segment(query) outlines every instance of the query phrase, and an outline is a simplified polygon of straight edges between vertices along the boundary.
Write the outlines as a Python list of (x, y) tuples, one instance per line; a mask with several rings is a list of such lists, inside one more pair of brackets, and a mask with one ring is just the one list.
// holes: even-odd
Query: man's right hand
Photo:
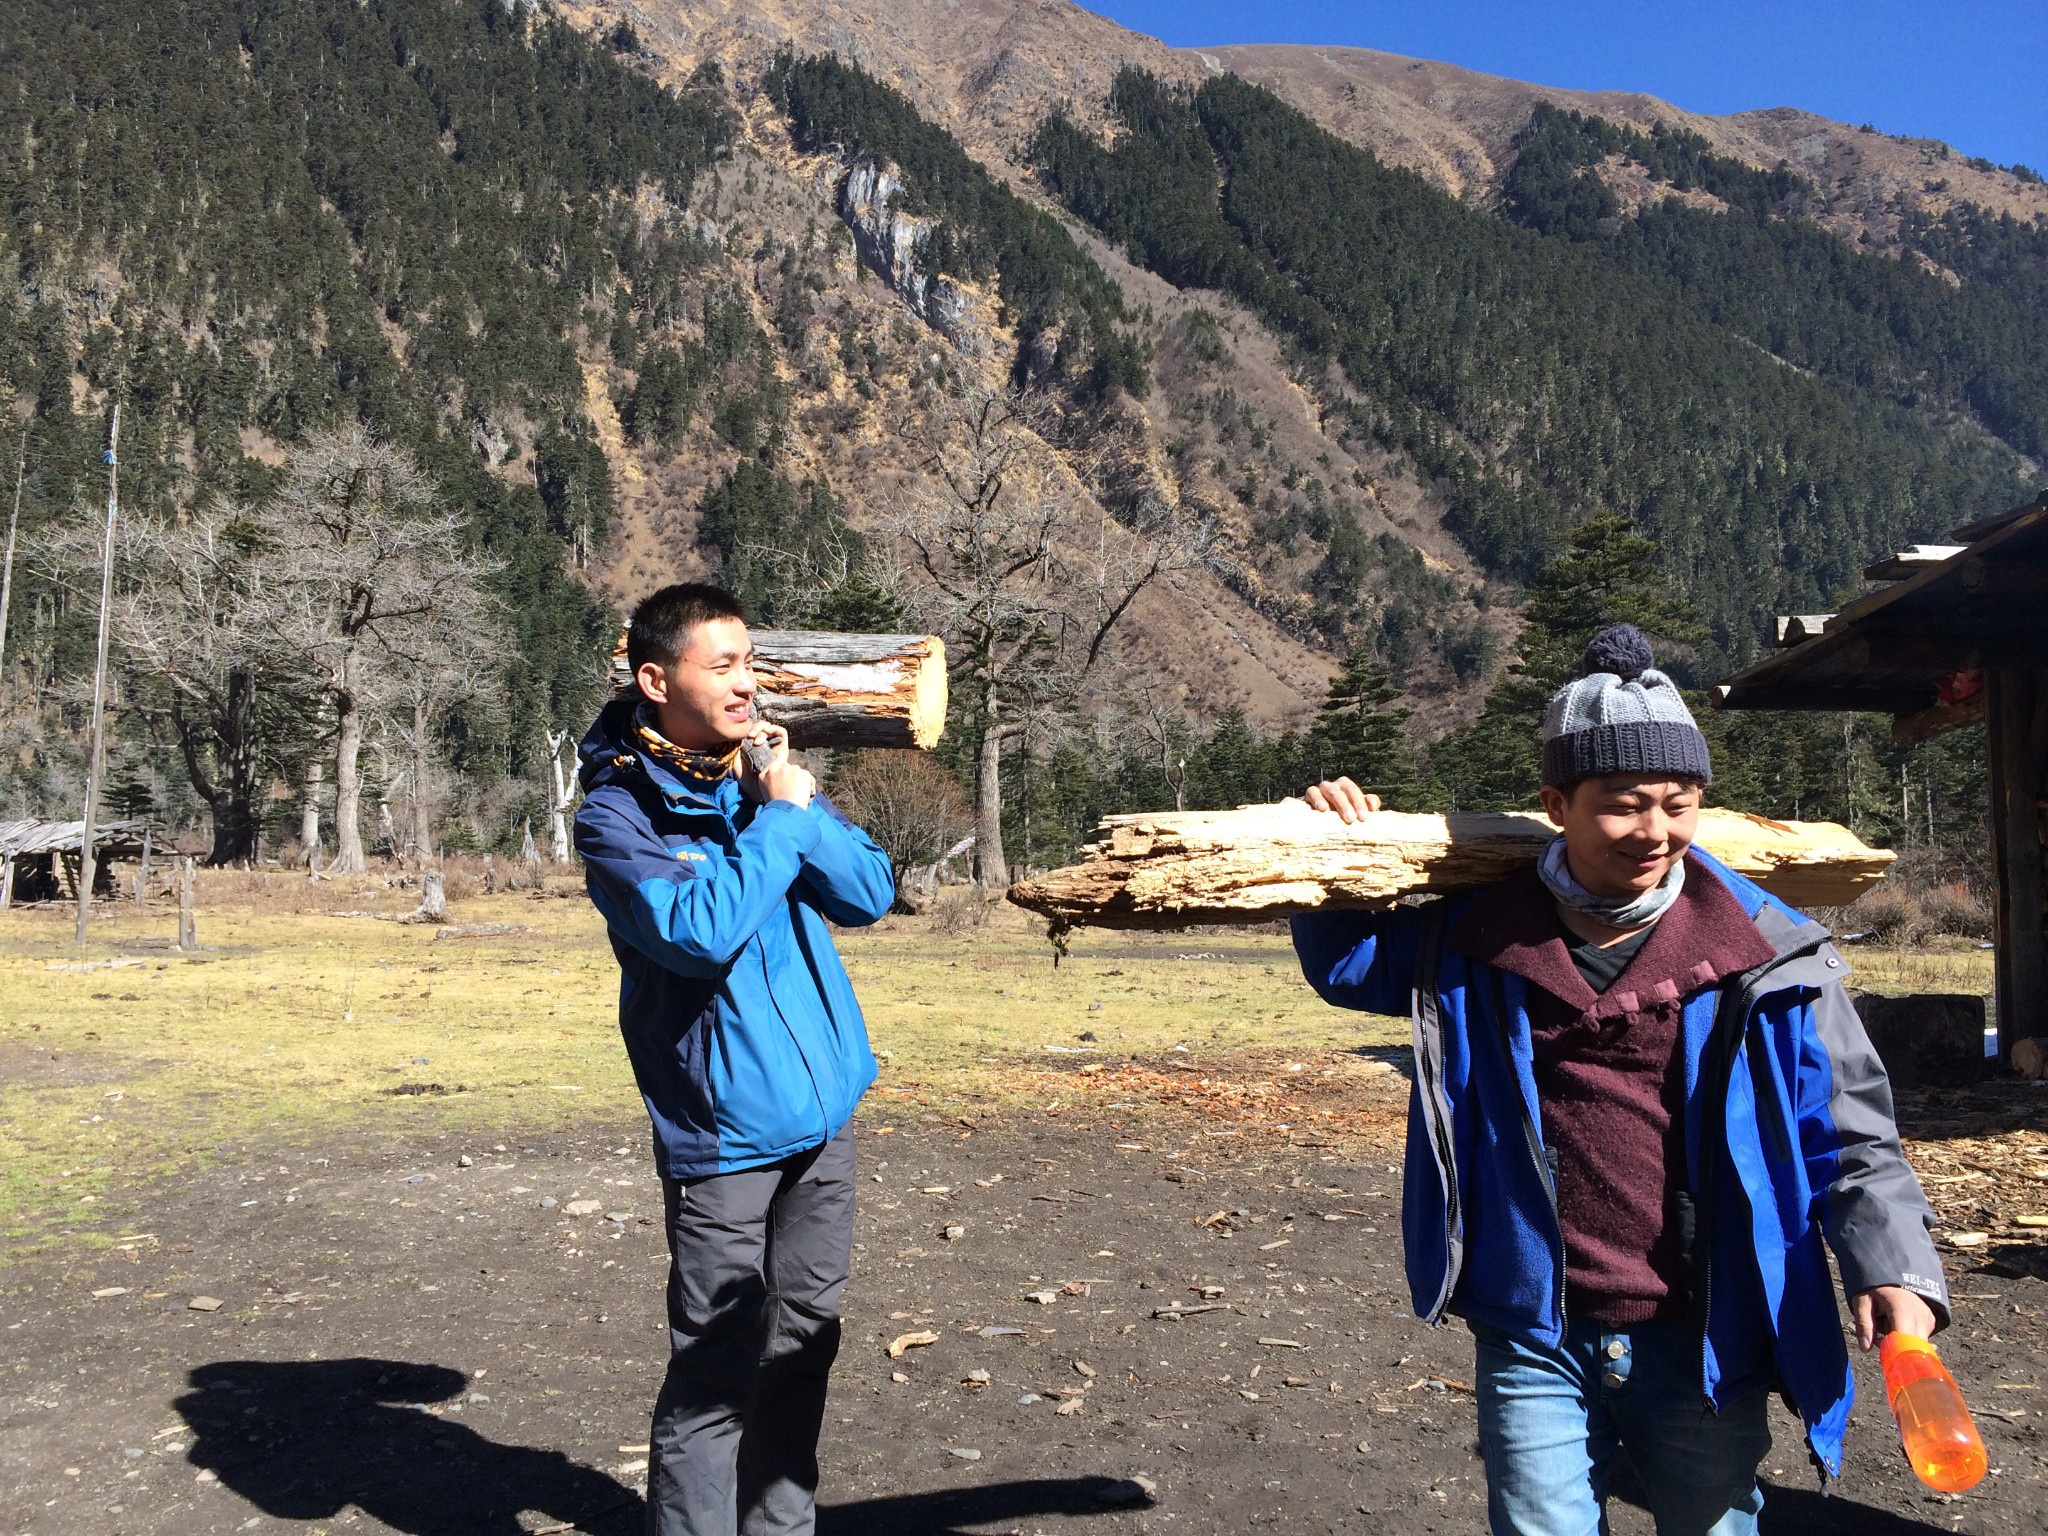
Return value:
[(1310, 786), (1303, 794), (1307, 804), (1316, 810), (1336, 813), (1345, 824), (1353, 824), (1369, 812), (1378, 812), (1382, 807), (1380, 797), (1364, 791), (1347, 776)]
[(816, 788), (814, 776), (801, 766), (784, 759), (774, 763), (759, 773), (758, 782), (763, 801), (788, 801), (804, 809), (810, 805)]

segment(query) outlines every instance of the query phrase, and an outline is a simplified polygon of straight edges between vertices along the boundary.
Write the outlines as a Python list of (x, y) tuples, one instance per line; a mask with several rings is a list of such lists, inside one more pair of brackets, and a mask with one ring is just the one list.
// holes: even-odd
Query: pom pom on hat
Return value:
[(1582, 658), (1581, 676), (1605, 673), (1616, 675), (1625, 682), (1637, 677), (1654, 666), (1654, 654), (1648, 639), (1633, 625), (1625, 623), (1607, 627), (1596, 634), (1589, 643)]

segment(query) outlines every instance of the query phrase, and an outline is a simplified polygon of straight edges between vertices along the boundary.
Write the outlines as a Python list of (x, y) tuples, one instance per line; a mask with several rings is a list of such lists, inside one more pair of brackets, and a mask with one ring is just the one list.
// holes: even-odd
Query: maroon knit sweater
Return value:
[(1567, 1311), (1575, 1319), (1618, 1325), (1684, 1315), (1685, 1295), (1677, 1200), (1686, 1183), (1683, 1109), (1686, 1084), (1680, 1014), (1688, 996), (1770, 959), (1774, 953), (1727, 887), (1703, 864), (1689, 856), (1684, 889), (1608, 993), (1596, 995), (1571, 960), (1554, 900), (1531, 869), (1480, 893), (1445, 937), (1450, 948), (1530, 981), (1532, 1044), (1544, 1143), (1557, 1160), (1557, 1203), (1565, 1254)]

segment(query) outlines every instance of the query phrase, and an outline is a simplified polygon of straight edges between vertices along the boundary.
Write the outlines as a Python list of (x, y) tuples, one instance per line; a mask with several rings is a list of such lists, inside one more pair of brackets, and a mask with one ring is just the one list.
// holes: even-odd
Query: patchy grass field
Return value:
[[(457, 932), (398, 924), (412, 892), (281, 876), (204, 879), (197, 957), (171, 948), (174, 912), (125, 908), (98, 921), (88, 954), (73, 953), (68, 911), (0, 916), (0, 1524), (53, 1536), (248, 1531), (626, 1535), (641, 1528), (647, 1413), (662, 1358), (660, 1194), (614, 1024), (615, 966), (577, 885), (484, 896), (466, 876), (450, 887)], [(823, 1536), (1022, 1532), (1433, 1531), (1478, 1536), (1484, 1521), (1464, 1332), (1420, 1328), (1409, 1314), (1397, 1240), (1406, 1021), (1329, 1011), (1305, 989), (1281, 933), (1081, 934), (1058, 970), (1034, 926), (1000, 908), (889, 922), (842, 940), (884, 1068), (858, 1120), (862, 1183), (846, 1330), (823, 1443)], [(2036, 1531), (2048, 1470), (2037, 1397), (2048, 1388), (2048, 1258), (2034, 1223), (2048, 1166), (2048, 1096), (2009, 1082), (1902, 1098), (1909, 1148), (1927, 1173), (1958, 1301), (1943, 1353), (1972, 1390), (1999, 1475), (1936, 1517), (1901, 1463), (1866, 1360), (1848, 1480), (1827, 1500), (1810, 1490), (1791, 1423), (1775, 1410), (1768, 1536)], [(1984, 989), (1986, 957), (1962, 950), (1912, 955), (1852, 951), (1860, 984), (1890, 991)], [(1648, 1536), (1639, 1491), (1622, 1481), (1615, 1536)], [(894, 1358), (886, 1346), (906, 1333), (933, 1341)]]
[[(290, 874), (201, 877), (198, 956), (177, 953), (173, 910), (123, 906), (96, 920), (87, 952), (73, 950), (71, 911), (33, 908), (0, 916), (0, 1239), (12, 1243), (114, 1213), (93, 1209), (141, 1183), (255, 1140), (311, 1143), (364, 1130), (561, 1126), (637, 1104), (615, 1027), (616, 968), (600, 923), (574, 880), (554, 880), (546, 891), (459, 896), (450, 909), (460, 927), (498, 925), (514, 931), (462, 936), (394, 921), (416, 898), (378, 882), (310, 882)], [(998, 908), (968, 926), (897, 917), (841, 941), (884, 1065), (883, 1094), (1012, 1103), (1041, 1091), (1032, 1066), (1090, 1046), (1121, 1053), (1397, 1044), (1407, 1037), (1402, 1022), (1333, 1013), (1303, 986), (1283, 934), (1080, 935), (1062, 965), (1024, 916)]]

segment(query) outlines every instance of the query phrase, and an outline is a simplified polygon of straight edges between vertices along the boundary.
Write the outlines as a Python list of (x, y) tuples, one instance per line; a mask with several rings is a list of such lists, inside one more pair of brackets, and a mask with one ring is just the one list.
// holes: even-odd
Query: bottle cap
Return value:
[(1880, 1359), (1883, 1366), (1888, 1367), (1896, 1356), (1907, 1353), (1939, 1354), (1932, 1343), (1924, 1337), (1895, 1330), (1884, 1335), (1880, 1342)]

